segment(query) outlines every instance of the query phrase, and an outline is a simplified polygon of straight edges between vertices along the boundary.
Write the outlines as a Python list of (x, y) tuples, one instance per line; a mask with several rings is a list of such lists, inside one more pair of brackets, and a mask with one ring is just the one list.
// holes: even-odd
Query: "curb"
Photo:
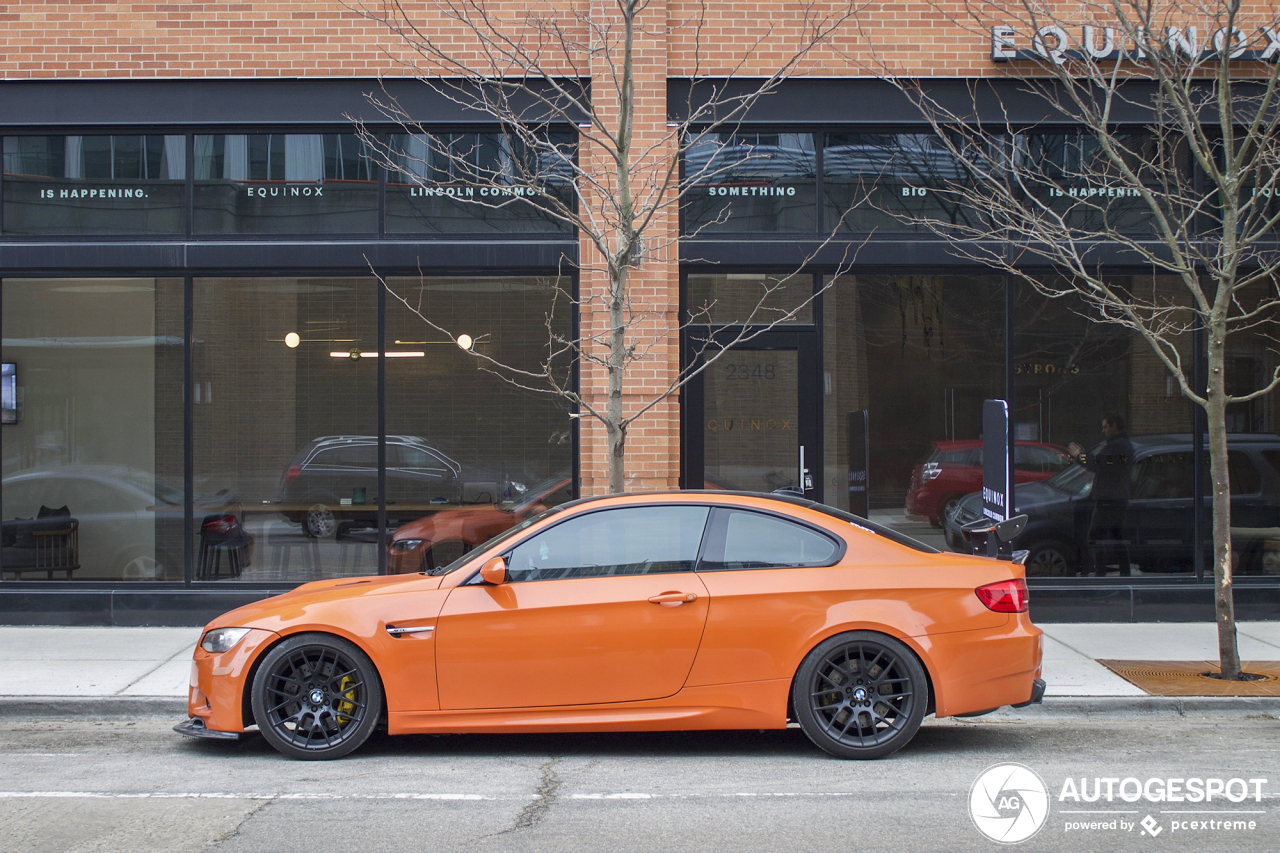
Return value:
[(1045, 696), (1042, 705), (1014, 709), (1005, 707), (990, 716), (1031, 721), (1037, 718), (1107, 716), (1186, 716), (1190, 715), (1249, 716), (1256, 715), (1280, 717), (1280, 697), (1255, 696), (1245, 697), (1196, 696), (1192, 697), (1142, 696), (1110, 697), (1106, 696)]
[[(1039, 705), (1017, 709), (1006, 707), (979, 718), (952, 718), (959, 722), (1004, 719), (1023, 722), (1070, 717), (1144, 716), (1264, 716), (1280, 718), (1280, 697), (1169, 697), (1155, 696), (1133, 697), (1048, 697)], [(97, 696), (36, 697), (0, 697), (0, 719), (18, 717), (54, 718), (163, 716), (186, 718), (187, 703), (183, 697)]]
[(187, 699), (174, 697), (120, 696), (88, 696), (42, 697), (8, 696), (0, 698), (0, 720), (17, 717), (59, 718), (104, 717), (118, 716), (125, 717), (159, 716), (187, 718)]

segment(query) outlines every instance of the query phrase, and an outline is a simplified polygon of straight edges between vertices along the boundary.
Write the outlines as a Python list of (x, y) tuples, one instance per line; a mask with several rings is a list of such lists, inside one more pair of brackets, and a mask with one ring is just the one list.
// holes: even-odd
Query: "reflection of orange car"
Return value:
[(925, 715), (971, 714), (1040, 700), (1041, 632), (1029, 620), (1021, 565), (938, 551), (845, 513), (798, 499), (727, 492), (688, 492), (582, 499), (527, 520), (436, 574), (325, 580), (232, 611), (210, 623), (195, 653), (185, 735), (232, 738), (253, 722), (275, 749), (298, 758), (332, 758), (355, 750), (383, 718), (390, 733), (674, 730), (783, 728), (792, 717), (818, 746), (841, 757), (870, 758), (889, 754), (911, 740)]
[(388, 545), (387, 573), (396, 574), (430, 571), (443, 566), (522, 521), (540, 513), (548, 507), (573, 499), (572, 482), (569, 478), (553, 478), (528, 489), (519, 501), (509, 505), (493, 504), (442, 510), (403, 525), (395, 530)]

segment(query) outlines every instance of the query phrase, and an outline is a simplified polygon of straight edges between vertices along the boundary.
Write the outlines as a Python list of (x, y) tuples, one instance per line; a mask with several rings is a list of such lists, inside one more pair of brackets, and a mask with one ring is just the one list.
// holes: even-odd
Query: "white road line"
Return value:
[[(284, 793), (234, 792), (114, 792), (92, 791), (0, 791), (0, 799), (204, 799), (249, 800), (414, 800), (471, 801), (524, 800), (537, 798), (536, 794), (520, 795), (486, 795), (470, 793), (427, 793), (395, 792), (366, 794), (314, 793), (306, 792)], [(663, 799), (853, 797), (860, 795), (853, 792), (722, 792), (657, 794), (637, 792), (572, 793), (567, 799), (578, 800), (654, 800)]]

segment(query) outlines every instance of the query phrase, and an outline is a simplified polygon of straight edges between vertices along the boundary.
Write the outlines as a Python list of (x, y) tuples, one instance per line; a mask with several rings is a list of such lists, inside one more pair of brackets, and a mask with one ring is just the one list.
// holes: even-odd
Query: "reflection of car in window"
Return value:
[[(41, 508), (66, 508), (77, 524), (79, 577), (127, 580), (180, 580), (183, 576), (183, 538), (184, 497), (182, 488), (143, 471), (122, 466), (82, 465), (23, 471), (5, 478), (2, 485), (6, 517), (30, 518), (39, 514)], [(254, 539), (232, 515), (232, 521), (224, 522), (223, 540), (238, 566), (247, 567), (250, 563)], [(213, 495), (195, 494), (196, 523), (207, 514), (228, 505), (231, 495), (224, 493)], [(18, 565), (10, 558), (25, 556), (18, 552), (6, 552), (5, 565)], [(13, 518), (6, 518), (5, 527), (12, 527)]]
[[(378, 437), (365, 434), (317, 437), (301, 449), (284, 472), (277, 502), (284, 517), (303, 526), (304, 532), (314, 537), (332, 537), (341, 532), (339, 527), (376, 526), (378, 507)], [(389, 522), (409, 521), (436, 506), (489, 503), (524, 492), (524, 484), (485, 471), (478, 466), (464, 465), (416, 436), (392, 435), (386, 438), (386, 499)]]
[(388, 573), (393, 574), (437, 570), (493, 537), (553, 506), (557, 506), (574, 499), (572, 481), (567, 475), (553, 477), (531, 486), (518, 501), (452, 509), (443, 509), (403, 525), (394, 532), (388, 547)]
[[(906, 500), (906, 516), (913, 520), (926, 520), (939, 528), (964, 496), (982, 488), (982, 441), (936, 441), (933, 451), (912, 472)], [(1017, 442), (1014, 451), (1015, 482), (1020, 483), (1046, 479), (1071, 465), (1071, 460), (1065, 448), (1051, 444)]]
[[(1189, 573), (1194, 566), (1194, 474), (1192, 440), (1189, 435), (1131, 436), (1134, 452), (1129, 500), (1124, 511), (1124, 541), (1131, 562), (1142, 573)], [(1095, 476), (1082, 465), (1073, 464), (1042, 482), (1023, 482), (1015, 487), (1014, 512), (1028, 515), (1028, 523), (1014, 545), (1029, 552), (1026, 563), (1028, 576), (1068, 576), (1089, 570), (1089, 525), (1095, 503), (1090, 490)], [(1276, 570), (1280, 574), (1280, 559), (1267, 563), (1267, 553), (1280, 552), (1280, 473), (1273, 462), (1280, 462), (1280, 435), (1234, 434), (1229, 437), (1228, 467), (1231, 484), (1232, 539), (1242, 573)], [(959, 527), (981, 515), (981, 494), (976, 490), (961, 500), (952, 516), (944, 518), (947, 545), (955, 550), (968, 551)], [(1211, 549), (1212, 533), (1206, 526), (1200, 540)], [(1206, 449), (1204, 482), (1209, 489), (1208, 454)], [(1210, 522), (1206, 497), (1205, 525)]]

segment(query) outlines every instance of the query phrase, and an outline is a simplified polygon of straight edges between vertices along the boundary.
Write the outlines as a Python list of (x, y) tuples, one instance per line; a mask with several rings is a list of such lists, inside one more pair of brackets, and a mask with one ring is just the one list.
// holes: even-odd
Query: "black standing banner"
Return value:
[(996, 521), (1004, 521), (1010, 517), (1010, 505), (1012, 497), (1012, 473), (1009, 467), (1009, 412), (1007, 400), (985, 400), (983, 404), (983, 437), (982, 460), (983, 474), (982, 511), (985, 516)]
[(850, 512), (863, 518), (869, 518), (869, 424), (867, 410), (859, 410), (848, 413), (848, 491)]

